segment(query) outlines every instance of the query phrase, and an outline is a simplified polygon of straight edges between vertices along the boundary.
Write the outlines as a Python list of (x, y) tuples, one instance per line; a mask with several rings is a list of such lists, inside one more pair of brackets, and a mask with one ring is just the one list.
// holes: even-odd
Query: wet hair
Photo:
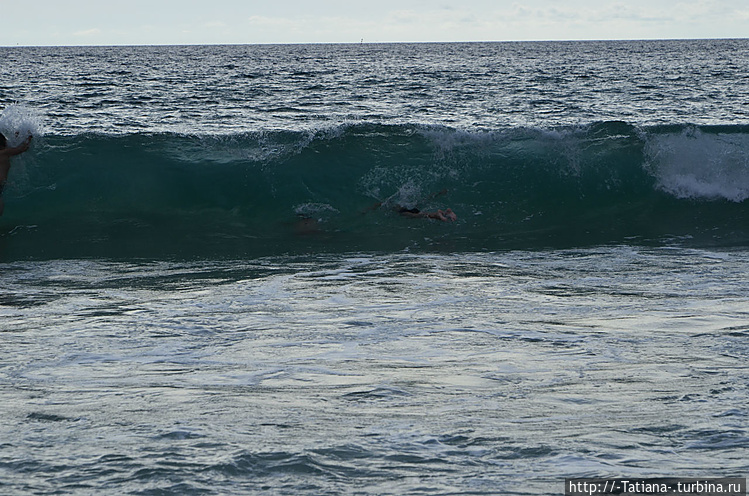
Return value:
[(6, 148), (7, 144), (7, 139), (1, 132), (0, 135), (0, 149), (2, 149)]

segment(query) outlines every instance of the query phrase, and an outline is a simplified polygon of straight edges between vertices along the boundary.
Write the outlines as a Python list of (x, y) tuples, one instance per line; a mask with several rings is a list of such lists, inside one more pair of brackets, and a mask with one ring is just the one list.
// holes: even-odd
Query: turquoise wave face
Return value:
[[(48, 136), (35, 141), (33, 149), (15, 161), (5, 195), (6, 213), (0, 221), (2, 257), (6, 258), (113, 256), (250, 256), (291, 252), (368, 250), (487, 250), (615, 243), (623, 240), (656, 243), (677, 238), (712, 244), (744, 244), (748, 241), (747, 222), (749, 126), (713, 127), (677, 126), (639, 129), (618, 121), (551, 130), (517, 128), (471, 133), (443, 127), (356, 125), (306, 132), (275, 131), (214, 136), (159, 134)], [(451, 208), (459, 215), (455, 223), (398, 214), (402, 208), (430, 212)]]

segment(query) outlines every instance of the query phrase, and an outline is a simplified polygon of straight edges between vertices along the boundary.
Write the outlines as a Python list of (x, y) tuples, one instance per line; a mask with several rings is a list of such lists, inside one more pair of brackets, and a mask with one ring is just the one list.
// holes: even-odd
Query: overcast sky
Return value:
[(420, 0), (378, 0), (367, 2), (356, 0), (174, 0), (39, 0), (28, 2), (0, 0), (0, 15), (3, 21), (0, 31), (0, 45), (82, 45), (320, 43), (383, 42), (621, 39), (718, 38), (749, 38), (749, 0)]

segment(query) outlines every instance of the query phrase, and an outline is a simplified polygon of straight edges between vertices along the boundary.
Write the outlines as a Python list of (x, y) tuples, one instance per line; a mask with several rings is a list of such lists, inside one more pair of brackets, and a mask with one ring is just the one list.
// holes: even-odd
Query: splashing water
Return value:
[(6, 136), (9, 146), (16, 146), (20, 144), (29, 136), (40, 137), (44, 136), (44, 131), (43, 118), (38, 110), (19, 104), (12, 104), (5, 108), (0, 116), (0, 132)]

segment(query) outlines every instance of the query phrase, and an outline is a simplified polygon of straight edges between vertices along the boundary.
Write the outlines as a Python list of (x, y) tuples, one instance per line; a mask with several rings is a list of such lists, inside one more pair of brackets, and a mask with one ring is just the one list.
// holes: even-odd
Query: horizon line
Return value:
[(0, 48), (85, 48), (108, 47), (175, 47), (198, 46), (269, 46), (286, 45), (290, 46), (313, 45), (377, 45), (400, 44), (464, 44), (497, 43), (538, 43), (593, 42), (680, 41), (716, 41), (747, 40), (749, 37), (738, 37), (728, 36), (726, 37), (687, 38), (633, 38), (587, 39), (583, 38), (557, 39), (500, 40), (473, 40), (451, 41), (367, 41), (363, 40), (347, 42), (256, 42), (236, 43), (230, 42), (222, 43), (218, 42), (214, 43), (112, 43), (90, 44), (18, 44), (12, 45), (0, 44)]

